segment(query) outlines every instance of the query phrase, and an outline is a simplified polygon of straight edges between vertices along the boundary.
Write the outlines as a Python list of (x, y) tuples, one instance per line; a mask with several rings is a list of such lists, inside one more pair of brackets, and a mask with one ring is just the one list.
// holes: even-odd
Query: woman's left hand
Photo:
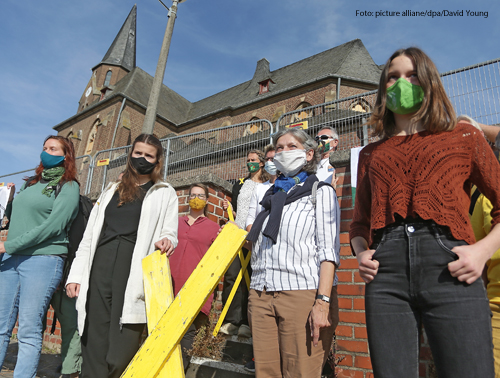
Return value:
[(175, 248), (172, 242), (167, 238), (164, 238), (159, 241), (155, 243), (155, 248), (160, 250), (162, 254), (166, 252), (167, 257), (170, 257), (173, 253)]
[(4, 244), (4, 242), (0, 242), (0, 253), (4, 253), (6, 252)]
[(459, 281), (471, 284), (481, 277), (485, 264), (489, 257), (485, 254), (483, 249), (475, 245), (471, 245), (456, 246), (452, 250), (458, 257), (458, 259), (448, 264), (448, 268), (452, 276), (457, 278)]
[(322, 328), (331, 326), (332, 322), (331, 316), (329, 310), (329, 303), (325, 302), (321, 300), (316, 300), (310, 313), (309, 318), (309, 324), (311, 332), (311, 336), (313, 339), (313, 345), (316, 347), (318, 344), (320, 333), (320, 329)]

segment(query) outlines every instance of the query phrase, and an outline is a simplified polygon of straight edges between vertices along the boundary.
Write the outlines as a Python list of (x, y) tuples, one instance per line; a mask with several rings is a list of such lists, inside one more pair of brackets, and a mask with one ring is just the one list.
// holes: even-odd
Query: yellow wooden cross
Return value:
[(214, 242), (168, 308), (122, 375), (122, 378), (154, 378), (159, 376), (160, 372), (207, 299), (217, 285), (221, 276), (225, 272), (236, 256), (239, 250), (244, 243), (247, 233), (229, 222), (224, 228)]

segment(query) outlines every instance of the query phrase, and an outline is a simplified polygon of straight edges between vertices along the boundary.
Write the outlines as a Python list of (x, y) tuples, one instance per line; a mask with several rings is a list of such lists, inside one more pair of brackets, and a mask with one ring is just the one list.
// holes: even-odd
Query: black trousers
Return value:
[(191, 350), (193, 346), (194, 339), (197, 330), (203, 326), (208, 325), (208, 316), (202, 312), (200, 312), (195, 319), (183, 337), (180, 342), (181, 347), (183, 364), (184, 368), (186, 372), (190, 364), (191, 357), (188, 355), (187, 351)]
[[(237, 326), (239, 326), (243, 324), (248, 325), (248, 298), (249, 292), (246, 283), (245, 278), (243, 277), (232, 301), (223, 323), (231, 323)], [(238, 255), (232, 263), (225, 274), (223, 285), (222, 300), (224, 307), (228, 298), (241, 268), (241, 263)], [(246, 258), (249, 251), (243, 247), (243, 253)], [(250, 278), (252, 271), (249, 263), (247, 267)]]
[(139, 348), (141, 339), (145, 324), (128, 324), (120, 325), (121, 318), (127, 281), (129, 276), (134, 243), (118, 237), (97, 248), (92, 265), (86, 308), (87, 312), (84, 331), (82, 338), (82, 378), (119, 378)]

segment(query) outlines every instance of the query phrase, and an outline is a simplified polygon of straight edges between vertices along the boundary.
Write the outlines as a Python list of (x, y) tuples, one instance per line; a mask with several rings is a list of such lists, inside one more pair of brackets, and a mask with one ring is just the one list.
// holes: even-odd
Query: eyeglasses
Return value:
[(330, 136), (326, 135), (320, 135), (319, 137), (319, 135), (315, 137), (316, 142), (317, 141), (322, 140), (334, 139)]
[(273, 161), (274, 157), (268, 157), (264, 159), (266, 160), (264, 161)]
[(204, 194), (190, 194), (190, 199), (193, 199), (197, 197), (202, 200), (205, 200), (206, 199), (206, 195)]

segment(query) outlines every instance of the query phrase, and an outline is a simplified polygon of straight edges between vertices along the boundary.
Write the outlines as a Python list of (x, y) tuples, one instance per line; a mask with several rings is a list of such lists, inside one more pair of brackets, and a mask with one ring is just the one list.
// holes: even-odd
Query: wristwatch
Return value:
[(327, 303), (330, 303), (330, 297), (326, 296), (327, 295), (318, 294), (315, 299), (319, 299), (322, 300)]

